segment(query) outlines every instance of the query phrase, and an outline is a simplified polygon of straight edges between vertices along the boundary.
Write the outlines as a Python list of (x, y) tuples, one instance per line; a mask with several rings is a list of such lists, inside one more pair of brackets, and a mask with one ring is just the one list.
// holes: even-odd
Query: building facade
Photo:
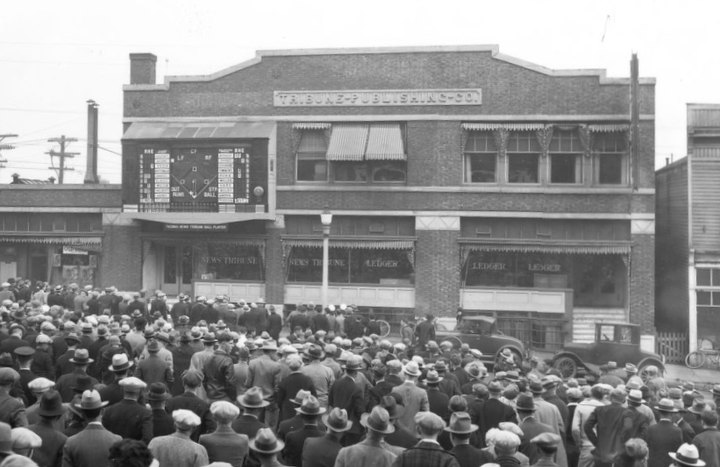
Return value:
[(454, 316), (457, 310), (497, 315), (505, 330), (552, 348), (565, 340), (591, 339), (591, 323), (598, 320), (638, 322), (648, 338), (654, 331), (654, 79), (640, 79), (637, 94), (640, 104), (637, 131), (631, 132), (629, 78), (611, 79), (598, 70), (552, 70), (500, 54), (495, 46), (470, 47), (265, 51), (250, 61), (208, 76), (166, 77), (164, 84), (155, 84), (155, 57), (150, 54), (131, 54), (131, 84), (124, 87), (122, 228), (140, 241), (124, 261), (138, 265), (137, 287), (208, 295), (226, 293), (235, 299), (265, 297), (268, 303), (287, 305), (321, 301), (322, 231), (319, 215), (327, 206), (333, 214), (329, 256), (330, 302), (353, 304), (398, 323), (400, 317), (429, 314)]
[(656, 298), (658, 305), (657, 325), (660, 331), (688, 331), (689, 351), (696, 350), (699, 346), (717, 349), (720, 344), (720, 211), (718, 204), (720, 193), (720, 104), (687, 104), (687, 120), (688, 148), (687, 157), (666, 166), (657, 171), (657, 274), (658, 282)]

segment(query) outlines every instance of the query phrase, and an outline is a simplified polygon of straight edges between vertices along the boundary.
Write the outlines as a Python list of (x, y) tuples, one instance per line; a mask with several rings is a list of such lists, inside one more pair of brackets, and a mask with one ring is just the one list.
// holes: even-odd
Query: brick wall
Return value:
[(655, 328), (655, 235), (641, 234), (632, 236), (633, 246), (632, 248), (630, 280), (629, 291), (629, 302), (630, 322), (642, 325), (642, 334), (654, 334)]
[(102, 208), (114, 208), (119, 209), (121, 205), (121, 185), (96, 185), (92, 186), (78, 185), (43, 185), (4, 185), (0, 191), (0, 207), (56, 207), (79, 208), (97, 208), (97, 213)]
[(460, 232), (447, 230), (417, 230), (418, 239), (415, 260), (416, 279), (415, 284), (416, 315), (423, 316), (428, 313), (432, 313), (436, 316), (455, 316), (459, 304), (460, 274), (458, 240)]
[(100, 282), (101, 286), (114, 286), (121, 290), (133, 291), (142, 289), (142, 243), (139, 235), (141, 230), (139, 225), (104, 225), (105, 235), (103, 242), (103, 249), (101, 261)]
[[(268, 304), (280, 304), (284, 303), (284, 295), (285, 275), (284, 264), (282, 256), (282, 249), (280, 237), (284, 229), (268, 227), (267, 231), (266, 252), (265, 279), (266, 294), (265, 299)], [(281, 314), (282, 308), (276, 311)]]

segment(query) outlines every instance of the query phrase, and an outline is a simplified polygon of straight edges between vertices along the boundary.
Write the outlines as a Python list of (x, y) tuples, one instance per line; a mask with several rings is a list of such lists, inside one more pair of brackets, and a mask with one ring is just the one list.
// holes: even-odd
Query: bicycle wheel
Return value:
[(378, 324), (379, 322), (381, 332), (379, 337), (381, 338), (385, 338), (386, 337), (390, 334), (391, 330), (390, 324), (386, 321), (382, 320), (377, 320)]
[(694, 351), (686, 356), (685, 362), (687, 366), (692, 369), (696, 369), (702, 367), (706, 361), (706, 357), (704, 353), (699, 351)]

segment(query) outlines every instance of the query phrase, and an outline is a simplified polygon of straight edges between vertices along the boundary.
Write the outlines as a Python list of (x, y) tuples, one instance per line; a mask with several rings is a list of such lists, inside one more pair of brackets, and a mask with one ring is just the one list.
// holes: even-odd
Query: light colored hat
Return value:
[(700, 459), (698, 448), (693, 444), (687, 444), (687, 443), (680, 446), (676, 452), (668, 452), (669, 456), (678, 463), (684, 466), (693, 466), (702, 467), (706, 465), (704, 461)]
[(416, 425), (420, 427), (425, 433), (436, 433), (441, 431), (445, 428), (445, 424), (441, 417), (434, 413), (430, 412), (418, 412), (414, 418)]
[(178, 427), (182, 429), (188, 429), (196, 427), (200, 425), (201, 421), (200, 417), (193, 412), (189, 410), (183, 409), (179, 409), (172, 412), (173, 420)]
[(36, 449), (42, 447), (42, 438), (32, 431), (23, 427), (16, 427), (11, 430), (12, 448), (15, 452), (28, 449)]
[(120, 380), (118, 384), (124, 388), (128, 390), (134, 391), (138, 391), (146, 388), (147, 384), (143, 381), (136, 377), (128, 377)]
[(210, 406), (210, 410), (213, 416), (225, 420), (233, 420), (238, 417), (240, 413), (240, 409), (236, 405), (226, 401), (217, 401)]
[(271, 454), (279, 452), (285, 447), (284, 442), (278, 440), (273, 432), (270, 428), (260, 428), (255, 437), (249, 441), (249, 447), (253, 450), (265, 454)]
[(43, 392), (49, 390), (55, 386), (55, 382), (46, 378), (42, 377), (38, 377), (28, 383), (28, 387), (34, 392)]
[(391, 422), (388, 411), (380, 406), (375, 406), (371, 412), (362, 414), (360, 424), (373, 431), (384, 434), (390, 434), (394, 432), (395, 428)]
[(44, 334), (39, 334), (36, 339), (36, 344), (50, 344), (52, 343), (52, 339), (48, 336)]

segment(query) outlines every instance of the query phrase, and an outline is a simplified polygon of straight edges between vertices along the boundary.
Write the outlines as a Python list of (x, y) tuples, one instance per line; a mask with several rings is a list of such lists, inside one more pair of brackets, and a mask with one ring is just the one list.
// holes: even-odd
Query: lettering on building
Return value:
[(502, 271), (506, 271), (506, 263), (491, 263), (479, 262), (475, 262), (471, 264), (471, 269), (476, 270), (485, 270)]
[(558, 264), (534, 264), (532, 263), (528, 265), (528, 270), (532, 272), (561, 272), (561, 266)]
[(482, 105), (482, 94), (481, 89), (430, 89), (428, 90), (373, 90), (339, 91), (332, 90), (322, 91), (275, 91), (273, 106), (278, 107), (338, 107), (361, 106), (369, 107), (378, 106), (435, 106)]

